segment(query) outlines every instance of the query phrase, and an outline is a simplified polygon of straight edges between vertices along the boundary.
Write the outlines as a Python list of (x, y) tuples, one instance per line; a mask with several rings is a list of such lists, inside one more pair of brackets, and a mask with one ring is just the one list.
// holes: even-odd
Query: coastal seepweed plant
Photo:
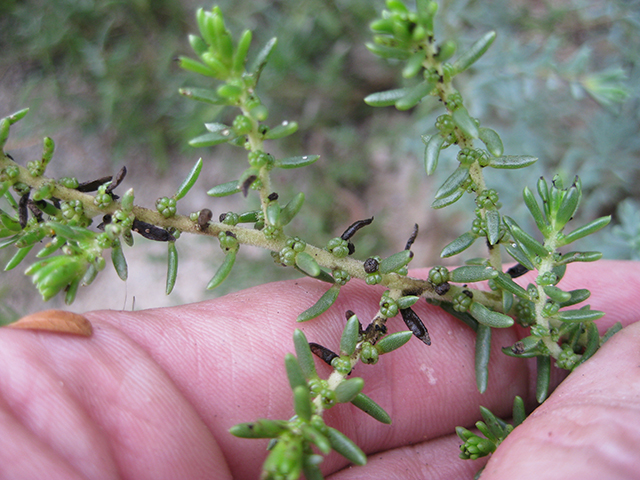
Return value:
[[(376, 364), (383, 355), (402, 347), (414, 336), (428, 347), (432, 342), (424, 322), (411, 307), (421, 300), (438, 306), (476, 331), (475, 368), (478, 391), (487, 391), (492, 329), (521, 325), (529, 334), (502, 352), (510, 356), (537, 359), (537, 400), (542, 403), (549, 393), (551, 363), (570, 371), (590, 358), (620, 326), (614, 326), (601, 338), (594, 322), (604, 314), (584, 304), (591, 293), (585, 289), (566, 291), (559, 285), (570, 263), (598, 261), (601, 253), (575, 251), (564, 247), (608, 225), (610, 217), (601, 217), (579, 226), (569, 226), (582, 198), (581, 179), (540, 178), (534, 187), (524, 186), (523, 200), (539, 231), (530, 234), (503, 210), (499, 191), (491, 185), (491, 169), (523, 169), (537, 161), (533, 156), (505, 153), (500, 135), (471, 116), (453, 82), (488, 50), (497, 34), (490, 31), (459, 52), (454, 41), (436, 38), (434, 31), (438, 3), (420, 0), (412, 11), (400, 0), (387, 0), (385, 9), (371, 24), (374, 40), (366, 46), (375, 55), (396, 60), (410, 86), (371, 94), (363, 100), (371, 106), (409, 110), (430, 96), (442, 102), (442, 114), (436, 119), (434, 135), (424, 135), (424, 167), (429, 176), (437, 170), (441, 150), (452, 148), (458, 163), (435, 193), (432, 208), (441, 209), (458, 202), (466, 193), (475, 199), (474, 218), (467, 231), (444, 246), (441, 257), (456, 257), (478, 241), (486, 245), (486, 257), (458, 261), (459, 268), (433, 267), (425, 280), (408, 275), (418, 224), (409, 235), (404, 249), (387, 257), (355, 258), (357, 232), (373, 222), (373, 218), (358, 220), (324, 245), (314, 245), (289, 226), (304, 205), (304, 192), (282, 199), (270, 178), (274, 170), (306, 167), (319, 159), (318, 155), (306, 154), (282, 158), (269, 154), (264, 143), (294, 134), (299, 126), (293, 121), (268, 122), (269, 111), (258, 95), (258, 83), (278, 40), (272, 38), (248, 61), (253, 32), (246, 30), (235, 40), (226, 26), (220, 8), (197, 10), (198, 35), (188, 36), (196, 58), (179, 57), (180, 67), (211, 80), (211, 88), (182, 88), (179, 93), (190, 99), (234, 111), (236, 116), (229, 123), (204, 123), (206, 131), (189, 142), (194, 147), (209, 147), (225, 143), (246, 150), (248, 165), (239, 178), (209, 188), (211, 198), (237, 194), (258, 196), (260, 208), (221, 214), (215, 219), (211, 210), (203, 209), (186, 216), (177, 214), (177, 205), (196, 182), (204, 165), (201, 158), (172, 196), (159, 197), (153, 210), (135, 205), (133, 188), (119, 195), (114, 192), (126, 176), (125, 167), (114, 176), (81, 183), (75, 178), (51, 179), (44, 174), (54, 152), (54, 140), (45, 137), (42, 157), (21, 166), (3, 149), (11, 127), (28, 113), (27, 108), (0, 120), (0, 194), (7, 205), (0, 212), (0, 247), (16, 250), (4, 270), (16, 269), (32, 250), (38, 250), (26, 272), (45, 301), (61, 293), (72, 304), (80, 286), (89, 285), (110, 259), (120, 278), (127, 279), (126, 247), (134, 245), (134, 233), (168, 245), (166, 293), (172, 293), (178, 267), (178, 241), (183, 232), (217, 237), (224, 256), (206, 288), (217, 288), (229, 275), (245, 244), (269, 249), (275, 262), (327, 283), (327, 290), (316, 303), (297, 317), (300, 322), (311, 321), (332, 307), (345, 283), (354, 279), (385, 287), (374, 318), (361, 319), (349, 310), (339, 345), (330, 348), (309, 341), (299, 328), (293, 332), (295, 351), (284, 358), (295, 413), (290, 419), (260, 419), (234, 426), (229, 432), (241, 438), (271, 438), (262, 479), (323, 478), (318, 464), (333, 449), (358, 466), (366, 463), (366, 454), (344, 434), (324, 422), (324, 413), (338, 404), (351, 403), (382, 423), (392, 423), (388, 414), (364, 392), (364, 379), (350, 375), (357, 363)], [(460, 457), (474, 459), (490, 454), (525, 416), (524, 403), (516, 396), (512, 426), (481, 407), (482, 421), (476, 424), (481, 436), (459, 426), (457, 432), (462, 441)], [(409, 330), (387, 334), (387, 321), (399, 315)], [(333, 368), (328, 378), (321, 378), (315, 366), (315, 356)], [(513, 279), (534, 270), (536, 279), (524, 288)], [(469, 283), (486, 282), (487, 289), (469, 287)], [(505, 257), (515, 266), (504, 267)]]

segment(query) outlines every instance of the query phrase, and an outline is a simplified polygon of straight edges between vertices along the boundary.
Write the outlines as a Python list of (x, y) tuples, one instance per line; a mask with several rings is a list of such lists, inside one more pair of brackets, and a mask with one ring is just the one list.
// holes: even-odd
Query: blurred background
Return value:
[[(243, 211), (257, 204), (237, 196), (218, 199), (205, 196), (210, 187), (237, 178), (246, 165), (245, 151), (233, 147), (191, 148), (186, 142), (204, 131), (203, 122), (230, 121), (236, 112), (203, 106), (177, 94), (180, 86), (208, 86), (199, 77), (179, 70), (174, 59), (179, 55), (191, 55), (186, 34), (196, 32), (195, 9), (212, 5), (196, 0), (2, 0), (0, 8), (0, 117), (29, 106), (30, 114), (13, 128), (6, 149), (21, 165), (41, 155), (43, 136), (52, 136), (58, 147), (46, 174), (54, 177), (77, 176), (81, 182), (114, 173), (126, 164), (129, 173), (120, 190), (135, 187), (137, 204), (152, 208), (157, 197), (171, 195), (200, 156), (206, 161), (195, 188), (177, 206), (182, 215), (208, 207), (215, 213)], [(269, 146), (275, 156), (321, 154), (314, 166), (274, 174), (274, 185), (285, 202), (299, 190), (306, 194), (306, 206), (288, 231), (320, 246), (356, 220), (375, 215), (375, 223), (356, 234), (356, 257), (386, 256), (403, 248), (415, 222), (421, 226), (412, 267), (462, 262), (456, 258), (442, 262), (440, 248), (471, 227), (471, 197), (443, 210), (430, 210), (434, 191), (455, 168), (455, 149), (442, 151), (438, 172), (428, 179), (424, 173), (421, 135), (433, 133), (435, 118), (443, 112), (436, 101), (425, 101), (410, 112), (370, 108), (362, 100), (367, 94), (404, 85), (397, 65), (370, 55), (363, 44), (370, 40), (368, 25), (385, 4), (369, 0), (220, 0), (228, 27), (237, 35), (245, 28), (254, 29), (253, 54), (273, 35), (279, 43), (262, 76), (259, 94), (270, 110), (269, 125), (295, 119), (301, 127), (295, 135)], [(584, 200), (574, 225), (611, 213), (614, 225), (578, 244), (579, 249), (603, 249), (606, 258), (640, 259), (640, 0), (494, 1), (450, 0), (440, 2), (437, 40), (455, 39), (461, 52), (489, 29), (497, 30), (498, 37), (488, 54), (455, 81), (471, 114), (502, 135), (506, 153), (539, 156), (536, 166), (524, 170), (487, 172), (488, 185), (497, 187), (506, 213), (534, 231), (520, 199), (523, 184), (533, 189), (539, 176), (559, 173), (568, 184), (577, 173), (583, 181)], [(199, 301), (267, 281), (296, 277), (294, 270), (275, 267), (269, 253), (243, 247), (233, 272), (221, 288), (209, 293), (204, 287), (223, 258), (215, 240), (184, 236), (177, 243), (181, 262), (175, 292), (165, 297), (166, 245), (136, 237), (136, 246), (124, 249), (129, 263), (129, 281), (121, 282), (109, 266), (92, 285), (81, 290), (70, 308), (57, 298), (44, 305), (21, 267), (0, 277), (0, 317), (6, 321), (32, 311), (57, 307), (79, 311), (98, 308), (139, 309)], [(0, 264), (4, 265), (14, 252), (0, 249)]]

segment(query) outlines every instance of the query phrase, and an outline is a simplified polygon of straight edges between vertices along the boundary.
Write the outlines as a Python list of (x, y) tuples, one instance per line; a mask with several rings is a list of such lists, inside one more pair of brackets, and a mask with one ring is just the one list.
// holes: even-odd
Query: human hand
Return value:
[[(233, 438), (227, 431), (234, 424), (262, 418), (287, 419), (293, 414), (290, 389), (283, 366), (284, 353), (293, 351), (292, 329), (299, 326), (310, 340), (336, 350), (344, 322), (344, 310), (351, 309), (364, 321), (377, 311), (380, 292), (355, 281), (345, 285), (336, 304), (322, 318), (296, 325), (296, 315), (315, 302), (327, 286), (307, 278), (257, 287), (211, 301), (179, 307), (134, 312), (100, 311), (86, 314), (95, 328), (91, 339), (0, 328), (0, 478), (35, 479), (125, 479), (257, 479), (265, 454), (266, 441)], [(364, 478), (470, 478), (485, 460), (463, 461), (457, 457), (460, 440), (452, 433), (457, 425), (471, 427), (479, 417), (479, 404), (506, 418), (515, 395), (523, 396), (529, 408), (535, 407), (535, 371), (531, 362), (507, 357), (498, 351), (520, 338), (516, 328), (494, 331), (489, 387), (484, 395), (477, 393), (474, 376), (474, 334), (467, 326), (422, 301), (414, 307), (428, 328), (433, 342), (431, 348), (414, 339), (401, 349), (383, 356), (375, 367), (359, 364), (355, 373), (365, 379), (365, 391), (391, 415), (393, 426), (380, 424), (351, 405), (341, 405), (327, 412), (324, 420), (350, 437), (370, 456), (367, 466), (348, 468), (344, 459), (333, 452), (322, 464), (323, 473), (333, 480)], [(576, 370), (540, 408), (500, 446), (486, 468), (482, 480), (523, 478), (636, 478), (640, 468), (640, 413), (640, 324), (636, 324), (615, 335), (590, 361)], [(598, 322), (601, 332), (617, 321), (627, 325), (637, 321), (640, 279), (638, 264), (623, 262), (572, 265), (562, 283), (563, 288), (591, 288), (591, 306), (608, 314)], [(389, 320), (390, 331), (405, 329), (400, 320)], [(553, 368), (553, 382), (560, 382), (564, 372)], [(330, 367), (317, 363), (321, 375), (329, 373)], [(427, 271), (413, 271), (414, 276), (425, 276)]]

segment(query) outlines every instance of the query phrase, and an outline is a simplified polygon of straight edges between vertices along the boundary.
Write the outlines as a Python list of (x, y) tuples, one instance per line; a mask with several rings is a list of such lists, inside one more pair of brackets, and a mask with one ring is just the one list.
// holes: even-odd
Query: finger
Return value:
[[(225, 464), (213, 438), (193, 409), (166, 375), (143, 349), (114, 328), (96, 322), (94, 336), (89, 339), (47, 333), (0, 329), (0, 430), (0, 469), (2, 478), (93, 479), (225, 478)], [(226, 470), (226, 478), (232, 478)]]
[(640, 323), (635, 323), (612, 337), (592, 359), (576, 369), (540, 407), (519, 427), (511, 433), (490, 460), (482, 476), (482, 480), (498, 480), (517, 478), (524, 480), (541, 478), (550, 479), (578, 478), (583, 479), (636, 479), (640, 470), (640, 376)]
[[(233, 424), (260, 418), (290, 418), (293, 414), (290, 391), (282, 363), (284, 353), (293, 351), (291, 332), (296, 326), (303, 329), (309, 339), (336, 350), (345, 320), (343, 312), (351, 308), (364, 320), (375, 314), (382, 289), (372, 289), (359, 282), (351, 282), (344, 287), (336, 304), (319, 319), (297, 325), (295, 319), (298, 313), (313, 304), (328, 287), (318, 282), (304, 279), (254, 288), (213, 301), (174, 309), (165, 309), (132, 314), (120, 312), (99, 312), (100, 317), (114, 323), (149, 352), (189, 400), (219, 443), (235, 476), (248, 478), (257, 474), (264, 456), (265, 442), (231, 438), (227, 431)], [(365, 378), (365, 392), (391, 414), (393, 426), (379, 424), (349, 404), (329, 411), (326, 416), (328, 423), (344, 431), (369, 453), (449, 434), (456, 425), (470, 426), (478, 419), (480, 403), (504, 418), (509, 416), (514, 394), (532, 399), (530, 363), (508, 357), (499, 352), (500, 347), (510, 345), (518, 338), (514, 329), (495, 331), (489, 387), (484, 396), (477, 393), (473, 365), (474, 334), (469, 328), (435, 308), (421, 302), (414, 308), (431, 331), (433, 344), (430, 348), (414, 339), (404, 348), (384, 356), (375, 367), (359, 365), (354, 373)], [(616, 302), (640, 283), (638, 276), (628, 275), (629, 282), (607, 298), (594, 296), (593, 307), (606, 309), (608, 301)], [(597, 271), (581, 265), (574, 275), (568, 274), (563, 283), (584, 287), (589, 273)], [(608, 273), (599, 273), (598, 282), (619, 278), (620, 265), (614, 264)], [(347, 464), (333, 455), (323, 465), (328, 473)], [(389, 322), (391, 331), (407, 329), (398, 318)], [(330, 369), (318, 363), (322, 377), (328, 375)], [(620, 318), (613, 312), (611, 321)], [(563, 373), (554, 369), (558, 379)]]

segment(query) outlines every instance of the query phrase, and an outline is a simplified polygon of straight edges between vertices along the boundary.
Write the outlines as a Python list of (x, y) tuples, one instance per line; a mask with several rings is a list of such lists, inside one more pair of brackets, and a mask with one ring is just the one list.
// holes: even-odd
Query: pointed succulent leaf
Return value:
[(228, 141), (233, 140), (234, 136), (232, 135), (231, 130), (223, 130), (220, 132), (212, 132), (206, 133), (197, 137), (193, 139), (188, 142), (190, 146), (197, 147), (209, 147), (228, 142)]
[(414, 86), (409, 88), (405, 95), (396, 101), (395, 105), (397, 109), (402, 111), (410, 109), (416, 105), (426, 96), (432, 91), (435, 86), (435, 82), (426, 80)]
[(530, 235), (520, 228), (518, 224), (512, 219), (510, 217), (504, 216), (504, 220), (510, 231), (514, 239), (522, 249), (523, 251), (532, 255), (537, 255), (545, 259), (549, 254), (548, 250), (543, 245)]
[(465, 191), (463, 188), (458, 188), (460, 189), (455, 190), (450, 194), (444, 197), (434, 200), (431, 205), (432, 209), (437, 209), (445, 207), (450, 205), (454, 203), (462, 197)]
[(522, 249), (515, 243), (508, 243), (504, 245), (507, 252), (511, 257), (528, 270), (532, 270), (536, 268), (534, 264), (528, 257)]
[(33, 247), (33, 244), (23, 248), (19, 248), (5, 266), (4, 271), (8, 271), (11, 270), (17, 266), (22, 262), (29, 252)]
[(603, 254), (601, 252), (593, 251), (587, 252), (569, 252), (565, 254), (557, 261), (554, 263), (558, 266), (565, 265), (569, 263), (576, 262), (589, 262), (596, 261), (602, 258)]
[(296, 266), (307, 275), (311, 277), (318, 277), (322, 271), (320, 267), (313, 257), (305, 252), (301, 252), (296, 255), (295, 260)]
[(451, 194), (462, 187), (470, 176), (469, 168), (465, 166), (461, 165), (448, 177), (438, 190), (435, 195), (435, 199), (440, 199), (445, 197)]
[(432, 175), (437, 168), (440, 150), (441, 150), (445, 140), (441, 135), (436, 134), (430, 137), (426, 144), (425, 150), (424, 159), (425, 168), (427, 175)]
[(175, 245), (175, 241), (167, 242), (168, 248), (167, 274), (166, 285), (166, 294), (169, 295), (172, 291), (175, 285), (176, 280), (177, 276), (178, 266), (178, 254), (177, 249)]
[(485, 217), (487, 230), (487, 239), (490, 245), (496, 245), (500, 239), (500, 226), (501, 222), (500, 215), (498, 211), (499, 210), (491, 209), (486, 211)]
[(396, 102), (401, 98), (405, 96), (409, 89), (407, 88), (401, 88), (380, 92), (374, 93), (367, 96), (364, 100), (368, 105), (375, 107), (383, 107), (395, 105)]
[(574, 230), (560, 239), (559, 246), (565, 245), (591, 234), (599, 230), (608, 225), (611, 220), (611, 216), (603, 216), (585, 225)]
[(491, 158), (487, 166), (498, 169), (515, 169), (527, 167), (531, 165), (537, 161), (537, 158), (532, 156), (526, 155), (508, 155), (504, 156), (496, 157)]
[(338, 296), (340, 288), (340, 285), (334, 284), (326, 291), (314, 305), (300, 314), (297, 319), (298, 322), (302, 322), (310, 320), (320, 315), (330, 308), (336, 300)]
[(361, 325), (356, 315), (352, 315), (347, 321), (342, 333), (340, 345), (340, 350), (341, 354), (349, 356), (353, 355), (357, 344), (360, 339), (359, 336)]
[(294, 410), (297, 416), (306, 422), (310, 421), (312, 413), (312, 408), (310, 394), (308, 386), (306, 384), (303, 386), (296, 386), (293, 390), (294, 406)]
[(187, 98), (215, 105), (226, 105), (228, 100), (219, 96), (216, 91), (210, 89), (193, 87), (183, 88), (179, 89), (179, 93)]
[(193, 186), (197, 180), (200, 174), (202, 168), (203, 162), (201, 157), (196, 163), (186, 178), (177, 190), (174, 196), (175, 200), (179, 200), (183, 198)]
[(307, 382), (305, 376), (297, 358), (291, 353), (287, 353), (284, 360), (285, 362), (286, 371), (290, 386), (294, 392), (297, 387), (301, 386), (305, 388), (308, 388)]
[(339, 403), (344, 403), (351, 402), (362, 390), (364, 386), (364, 379), (357, 377), (343, 381), (335, 388), (336, 400)]
[(298, 127), (297, 122), (293, 121), (284, 121), (279, 125), (275, 127), (270, 129), (264, 136), (265, 139), (270, 139), (270, 140), (283, 138), (293, 134), (297, 131)]
[(574, 305), (582, 302), (586, 300), (590, 297), (590, 291), (587, 289), (579, 289), (573, 290), (568, 292), (571, 296), (569, 300), (563, 302), (559, 302), (559, 306), (562, 308), (568, 306)]
[(221, 285), (228, 276), (232, 269), (235, 262), (237, 252), (235, 250), (231, 250), (226, 253), (225, 258), (220, 266), (207, 286), (207, 290), (211, 290)]
[(491, 327), (480, 323), (476, 333), (475, 358), (475, 374), (478, 391), (481, 393), (485, 393), (488, 383), (488, 369), (491, 347)]
[(441, 252), (440, 256), (444, 258), (452, 256), (460, 253), (470, 247), (474, 242), (479, 237), (472, 232), (466, 232), (445, 246)]
[(399, 309), (403, 309), (408, 308), (412, 306), (418, 301), (420, 297), (413, 295), (409, 295), (398, 298), (396, 301), (397, 304)]
[(519, 396), (514, 397), (513, 412), (513, 416), (512, 414), (513, 422), (513, 426), (516, 427), (524, 421), (526, 417), (526, 412), (523, 399)]
[(462, 266), (450, 271), (449, 280), (450, 282), (459, 283), (469, 283), (482, 281), (496, 278), (499, 274), (499, 272), (491, 267), (471, 265), (467, 266)]
[(309, 344), (305, 335), (300, 329), (296, 329), (293, 336), (294, 344), (298, 363), (306, 379), (310, 379), (317, 378), (317, 374), (313, 357)]
[(259, 77), (271, 54), (277, 43), (277, 38), (273, 37), (268, 41), (256, 56), (249, 71), (255, 76)]
[(248, 51), (251, 43), (252, 38), (252, 34), (251, 30), (246, 29), (242, 34), (238, 42), (238, 44), (233, 56), (232, 68), (234, 72), (239, 73), (243, 73), (245, 65)]
[(365, 394), (359, 393), (355, 398), (351, 400), (351, 403), (364, 412), (371, 416), (375, 419), (385, 424), (392, 424), (391, 419), (387, 412), (374, 401), (369, 397)]
[(476, 139), (474, 138), (478, 138), (479, 134), (478, 126), (474, 120), (470, 115), (467, 110), (463, 107), (459, 107), (452, 113), (452, 117), (453, 121), (464, 134), (466, 137)]
[(288, 421), (280, 420), (261, 419), (253, 422), (237, 424), (230, 428), (229, 432), (236, 437), (245, 438), (276, 438), (288, 430), (287, 427)]
[(122, 247), (119, 241), (115, 241), (112, 247), (111, 252), (111, 256), (112, 262), (117, 273), (121, 280), (126, 281), (128, 277), (128, 269), (126, 260), (123, 252)]
[(366, 464), (366, 456), (356, 444), (341, 432), (331, 427), (327, 427), (325, 434), (330, 442), (333, 449), (347, 459), (353, 463), (361, 466)]
[(509, 275), (501, 273), (493, 279), (495, 283), (498, 287), (519, 297), (530, 301), (528, 291), (513, 281)]
[(380, 262), (378, 271), (382, 274), (388, 274), (397, 271), (408, 264), (412, 257), (412, 252), (409, 250), (402, 250), (386, 258)]
[(545, 293), (548, 297), (554, 301), (559, 303), (564, 302), (570, 300), (572, 296), (570, 292), (563, 291), (563, 290), (555, 286), (551, 285), (544, 285), (543, 288)]
[(207, 195), (215, 197), (222, 197), (234, 194), (240, 192), (239, 184), (240, 183), (236, 180), (224, 183), (210, 189), (207, 193)]
[(535, 221), (538, 228), (543, 234), (549, 231), (549, 227), (546, 218), (533, 194), (529, 188), (526, 186), (523, 192), (523, 197), (526, 205), (531, 214)]
[(306, 155), (304, 156), (298, 156), (290, 157), (282, 159), (277, 159), (273, 165), (278, 168), (289, 169), (303, 167), (312, 164), (321, 156), (317, 155)]
[(564, 322), (582, 322), (595, 321), (604, 316), (604, 312), (600, 311), (583, 308), (584, 309), (572, 310), (563, 310), (554, 315), (554, 318), (558, 318)]
[(495, 328), (507, 328), (512, 326), (514, 322), (512, 318), (504, 314), (491, 310), (479, 302), (472, 302), (472, 303), (469, 309), (470, 314), (481, 324)]
[(401, 347), (409, 341), (414, 334), (410, 331), (401, 331), (389, 335), (380, 340), (375, 346), (379, 353), (380, 354), (385, 354), (390, 352)]
[(500, 137), (496, 131), (492, 129), (484, 127), (480, 127), (478, 131), (478, 136), (485, 145), (490, 154), (495, 157), (499, 157), (503, 155), (504, 149), (502, 141)]
[(464, 71), (476, 62), (488, 49), (496, 38), (496, 31), (490, 31), (478, 40), (466, 51), (460, 55), (453, 65), (456, 74)]
[(548, 397), (550, 385), (550, 376), (551, 360), (549, 355), (537, 356), (537, 369), (536, 392), (536, 399), (540, 404)]

